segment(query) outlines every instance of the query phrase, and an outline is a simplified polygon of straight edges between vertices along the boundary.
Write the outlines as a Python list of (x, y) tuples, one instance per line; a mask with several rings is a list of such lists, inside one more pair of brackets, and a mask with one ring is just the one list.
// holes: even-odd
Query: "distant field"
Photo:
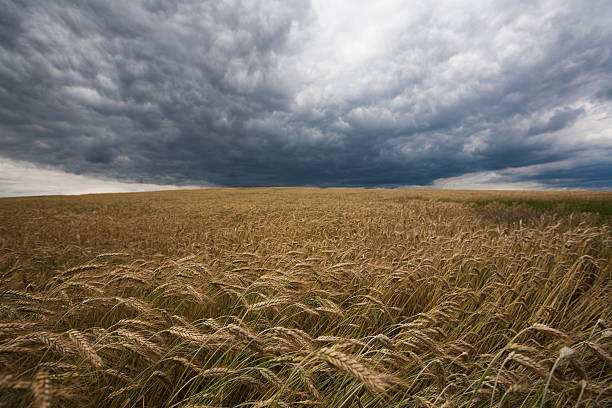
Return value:
[(499, 192), (412, 190), (284, 189), (219, 189), (166, 192), (0, 199), (0, 407), (235, 407), (612, 407), (612, 192)]

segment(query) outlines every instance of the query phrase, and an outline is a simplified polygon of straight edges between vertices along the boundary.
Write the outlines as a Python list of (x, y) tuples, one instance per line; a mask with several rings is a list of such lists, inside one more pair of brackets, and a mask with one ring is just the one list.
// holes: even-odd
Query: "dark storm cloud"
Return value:
[(351, 2), (328, 15), (306, 1), (236, 1), (216, 2), (153, 0), (136, 2), (0, 1), (0, 156), (55, 167), (70, 172), (165, 184), (373, 186), (426, 185), (437, 179), (469, 173), (560, 162), (569, 163), (564, 170), (545, 171), (514, 176), (556, 187), (612, 187), (612, 134), (610, 130), (612, 67), (612, 4), (602, 1), (585, 8), (581, 2), (523, 2), (509, 7), (501, 2), (477, 6), (439, 3), (407, 10), (384, 3), (360, 13), (361, 4)]

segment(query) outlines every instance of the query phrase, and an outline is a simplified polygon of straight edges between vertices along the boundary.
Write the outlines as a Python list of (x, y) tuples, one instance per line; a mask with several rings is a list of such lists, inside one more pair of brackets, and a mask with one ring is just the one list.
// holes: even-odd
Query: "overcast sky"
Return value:
[(608, 0), (568, 1), (305, 1), (214, 1), (160, 0), (122, 1), (0, 0), (0, 195), (139, 190), (177, 186), (322, 186), (557, 189), (566, 188), (612, 189), (612, 2)]

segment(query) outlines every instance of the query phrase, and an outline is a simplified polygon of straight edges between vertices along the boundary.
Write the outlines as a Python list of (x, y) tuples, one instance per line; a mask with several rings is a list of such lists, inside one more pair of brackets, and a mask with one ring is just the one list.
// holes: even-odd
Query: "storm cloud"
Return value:
[(511, 182), (550, 188), (612, 188), (612, 5), (609, 1), (427, 2), (381, 1), (187, 1), (155, 0), (129, 1), (0, 1), (0, 157), (75, 174), (132, 182), (171, 185), (268, 186), (376, 186), (435, 185), (437, 180), (482, 172)]

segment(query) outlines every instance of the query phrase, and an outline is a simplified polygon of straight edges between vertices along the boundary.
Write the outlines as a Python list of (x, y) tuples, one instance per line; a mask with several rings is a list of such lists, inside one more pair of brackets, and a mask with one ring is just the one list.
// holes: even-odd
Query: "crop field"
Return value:
[(0, 199), (0, 407), (454, 407), (611, 407), (612, 399), (612, 192), (507, 192), (317, 189), (211, 189), (168, 192)]

